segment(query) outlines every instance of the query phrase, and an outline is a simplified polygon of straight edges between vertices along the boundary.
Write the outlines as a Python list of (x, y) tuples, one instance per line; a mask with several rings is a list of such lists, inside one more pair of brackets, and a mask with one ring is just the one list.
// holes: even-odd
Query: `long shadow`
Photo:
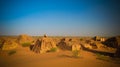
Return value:
[(64, 55), (60, 55), (57, 57), (66, 58), (73, 58), (73, 57), (68, 55), (62, 54)]
[(61, 55), (58, 55), (58, 57), (63, 58), (77, 58), (75, 59), (81, 58), (82, 59), (84, 57), (80, 56), (80, 57), (67, 55), (65, 54)]
[(114, 53), (105, 52), (101, 51), (94, 50), (86, 48), (82, 45), (81, 44), (82, 49), (86, 51), (88, 51), (94, 53), (98, 53), (102, 55), (111, 56), (109, 57), (114, 57)]

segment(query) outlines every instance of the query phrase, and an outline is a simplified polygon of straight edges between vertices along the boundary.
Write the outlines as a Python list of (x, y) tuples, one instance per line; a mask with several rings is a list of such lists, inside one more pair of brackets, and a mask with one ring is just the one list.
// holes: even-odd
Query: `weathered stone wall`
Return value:
[(20, 35), (19, 35), (17, 39), (18, 41), (18, 43), (22, 44), (23, 43), (30, 42), (30, 44), (33, 40), (33, 38), (31, 36), (24, 34)]
[(41, 40), (41, 42), (40, 53), (44, 53), (50, 50), (52, 49), (50, 48), (56, 48), (56, 45), (52, 39), (47, 37), (43, 37)]

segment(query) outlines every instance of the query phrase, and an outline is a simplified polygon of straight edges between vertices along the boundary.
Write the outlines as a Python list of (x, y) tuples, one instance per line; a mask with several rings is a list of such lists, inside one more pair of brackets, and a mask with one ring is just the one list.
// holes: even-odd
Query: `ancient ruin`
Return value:
[(76, 50), (80, 50), (81, 49), (81, 45), (75, 41), (71, 40), (73, 39), (68, 38), (65, 38), (61, 39), (61, 40), (58, 44), (57, 46), (63, 50), (69, 50), (73, 51)]
[(45, 35), (44, 36), (41, 40), (37, 39), (36, 43), (35, 43), (33, 48), (31, 49), (34, 51), (38, 53), (45, 53), (52, 49), (53, 48), (57, 48), (56, 45), (53, 40)]
[(93, 40), (98, 41), (104, 42), (105, 40), (105, 38), (99, 36), (95, 36), (93, 39)]
[(23, 43), (30, 42), (30, 44), (33, 40), (34, 39), (30, 36), (25, 34), (20, 34), (22, 35), (19, 35), (17, 40), (18, 42), (18, 43), (22, 44)]
[(16, 48), (18, 44), (14, 41), (16, 40), (10, 40), (12, 39), (9, 38), (1, 40), (2, 41), (0, 45), (1, 45), (0, 48), (3, 50), (11, 50)]
[(120, 57), (120, 36), (115, 36), (117, 37), (112, 37), (107, 39), (104, 43), (106, 46), (116, 48), (117, 49), (115, 55), (116, 57)]

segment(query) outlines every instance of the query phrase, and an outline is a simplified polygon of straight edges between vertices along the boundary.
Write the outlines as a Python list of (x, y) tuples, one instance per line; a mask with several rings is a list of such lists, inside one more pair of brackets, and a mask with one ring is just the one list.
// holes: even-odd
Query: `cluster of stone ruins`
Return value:
[[(105, 38), (97, 36), (91, 39), (87, 38), (83, 40), (83, 39), (78, 38), (78, 39), (66, 37), (59, 39), (59, 41), (55, 41), (52, 37), (48, 37), (45, 35), (41, 38), (34, 39), (33, 37), (26, 35), (20, 35), (14, 42), (9, 39), (8, 38), (6, 42), (5, 40), (1, 46), (0, 44), (0, 48), (3, 47), (4, 49), (4, 44), (8, 43), (15, 44), (17, 43), (20, 44), (27, 42), (30, 42), (31, 44), (30, 46), (31, 50), (37, 53), (44, 53), (48, 52), (53, 48), (57, 48), (61, 50), (61, 49), (64, 50), (68, 50), (72, 51), (77, 50), (79, 51), (83, 49), (83, 48), (90, 49), (104, 50), (104, 48), (108, 50), (110, 49), (111, 50), (113, 49), (114, 50), (113, 48), (115, 48), (116, 51), (115, 52), (115, 56), (120, 57), (120, 36), (109, 38)], [(111, 48), (109, 47), (114, 47), (112, 48)]]
[[(42, 39), (37, 39), (35, 43), (33, 42), (34, 43), (30, 46), (33, 46), (31, 50), (32, 50), (38, 53), (45, 53), (51, 50), (52, 48), (59, 48), (63, 50), (72, 50), (72, 51), (76, 50), (80, 50), (81, 47), (80, 46), (78, 43), (74, 43), (72, 40), (72, 39), (67, 39), (65, 38), (61, 39), (61, 41), (57, 44), (52, 40), (54, 39), (47, 37), (45, 34), (44, 37), (40, 38)], [(69, 42), (67, 41), (69, 40)], [(57, 50), (58, 50), (59, 49), (57, 49)]]

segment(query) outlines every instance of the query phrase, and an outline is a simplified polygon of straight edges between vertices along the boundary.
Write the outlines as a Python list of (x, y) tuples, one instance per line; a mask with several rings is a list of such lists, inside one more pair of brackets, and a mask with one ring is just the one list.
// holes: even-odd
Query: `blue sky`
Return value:
[(52, 36), (93, 36), (97, 35), (104, 36), (110, 36), (119, 35), (120, 33), (119, 28), (120, 30), (120, 2), (117, 0), (0, 0), (0, 35), (17, 35), (22, 34), (37, 35), (41, 35), (46, 34)]

